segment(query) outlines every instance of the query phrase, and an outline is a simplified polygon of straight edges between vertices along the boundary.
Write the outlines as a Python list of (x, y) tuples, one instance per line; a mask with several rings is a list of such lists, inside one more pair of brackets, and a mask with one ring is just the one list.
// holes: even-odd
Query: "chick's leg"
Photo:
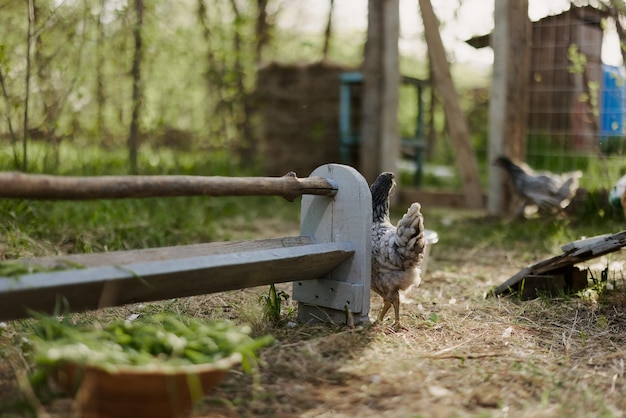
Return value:
[(393, 304), (389, 301), (385, 299), (383, 307), (380, 312), (377, 319), (377, 322), (382, 322), (383, 319), (387, 312), (390, 308), (392, 305)]
[(391, 304), (393, 304), (395, 316), (395, 320), (392, 326), (394, 329), (407, 330), (407, 328), (403, 326), (400, 322), (400, 318), (399, 311), (400, 303), (399, 292), (400, 291), (396, 290), (392, 293)]

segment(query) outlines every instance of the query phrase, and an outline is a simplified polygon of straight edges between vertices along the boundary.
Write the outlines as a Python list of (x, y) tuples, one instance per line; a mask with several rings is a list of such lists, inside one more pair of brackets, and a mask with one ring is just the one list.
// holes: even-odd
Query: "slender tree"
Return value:
[(262, 57), (262, 51), (265, 45), (269, 44), (271, 30), (273, 26), (273, 20), (274, 16), (270, 15), (267, 10), (268, 4), (268, 0), (257, 0), (257, 17), (255, 25), (255, 61), (258, 67), (260, 65)]
[(323, 55), (323, 60), (327, 60), (329, 50), (330, 42), (332, 31), (332, 23), (334, 4), (334, 0), (330, 0), (329, 12), (328, 14), (327, 23), (324, 34)]
[[(245, 73), (242, 62), (243, 50), (244, 47), (241, 33), (242, 29), (243, 16), (237, 4), (236, 0), (231, 0), (231, 6), (235, 16), (235, 30), (233, 34), (233, 46), (234, 56), (233, 71), (235, 75), (236, 99), (236, 103), (238, 103), (238, 109), (231, 108), (233, 115), (232, 119), (236, 125), (236, 131), (240, 139), (238, 150), (239, 155), (243, 163), (247, 165), (251, 165), (257, 149), (253, 136), (248, 116), (251, 114), (252, 110), (250, 105), (249, 96), (244, 83)], [(242, 115), (237, 115), (240, 111)]]
[[(197, 16), (201, 27), (202, 35), (206, 45), (206, 68), (204, 75), (207, 95), (206, 106), (206, 120), (209, 125), (209, 130), (211, 135), (220, 135), (225, 138), (227, 134), (226, 120), (222, 117), (217, 118), (218, 124), (218, 128), (214, 131), (210, 122), (218, 111), (219, 105), (224, 102), (224, 96), (220, 85), (223, 78), (221, 69), (223, 66), (223, 61), (219, 60), (214, 52), (214, 42), (212, 30), (209, 20), (209, 12), (205, 0), (198, 0)], [(218, 105), (209, 104), (211, 96)]]
[(97, 105), (96, 116), (96, 123), (95, 130), (98, 137), (98, 142), (102, 145), (104, 144), (105, 134), (104, 114), (105, 102), (104, 83), (103, 68), (105, 64), (104, 47), (105, 34), (103, 21), (107, 4), (107, 0), (101, 0), (100, 2), (98, 14), (96, 17), (96, 38), (97, 36), (95, 55), (96, 53), (96, 101)]
[[(18, 142), (18, 138), (12, 123), (11, 101), (6, 83), (4, 73), (3, 64), (4, 63), (0, 62), (0, 85), (2, 89), (2, 93), (6, 104), (6, 118), (12, 145), (13, 150), (14, 166), (17, 168), (19, 165), (19, 158), (16, 147)], [(0, 52), (0, 57), (4, 56), (4, 54)], [(0, 51), (2, 50), (0, 47)]]
[[(37, 104), (42, 107), (43, 115), (33, 114), (42, 118), (36, 134), (46, 140), (47, 150), (43, 160), (55, 168), (60, 162), (60, 141), (67, 132), (59, 132), (59, 123), (65, 112), (65, 108), (81, 76), (81, 72), (86, 35), (85, 24), (87, 20), (88, 10), (85, 0), (75, 5), (75, 13), (63, 13), (61, 4), (52, 9), (48, 10), (43, 7), (35, 9), (35, 25), (37, 29), (34, 45), (34, 64), (33, 73), (36, 84), (37, 97)], [(72, 131), (79, 125), (75, 114), (71, 117)], [(65, 42), (58, 42), (61, 38)]]
[(138, 171), (137, 157), (138, 155), (139, 131), (139, 127), (141, 112), (141, 106), (143, 98), (141, 66), (143, 51), (143, 42), (142, 35), (144, 7), (143, 0), (134, 0), (135, 18), (135, 23), (133, 31), (134, 41), (134, 50), (131, 74), (133, 83), (132, 96), (132, 113), (130, 125), (130, 131), (128, 141), (130, 170), (135, 175)]
[(22, 171), (26, 172), (28, 168), (27, 150), (28, 138), (29, 114), (30, 83), (31, 69), (31, 55), (33, 39), (35, 38), (35, 0), (28, 0), (28, 27), (26, 45), (26, 61), (25, 84), (24, 109), (23, 126), (23, 135), (22, 140), (23, 142)]

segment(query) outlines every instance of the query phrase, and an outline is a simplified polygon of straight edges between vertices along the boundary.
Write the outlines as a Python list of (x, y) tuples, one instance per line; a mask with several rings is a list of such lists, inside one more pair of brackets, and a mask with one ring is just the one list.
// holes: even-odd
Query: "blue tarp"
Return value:
[(600, 135), (602, 139), (613, 137), (620, 137), (624, 135), (624, 121), (626, 114), (626, 72), (623, 67), (603, 64), (602, 68), (603, 72), (603, 80), (601, 92), (600, 109)]

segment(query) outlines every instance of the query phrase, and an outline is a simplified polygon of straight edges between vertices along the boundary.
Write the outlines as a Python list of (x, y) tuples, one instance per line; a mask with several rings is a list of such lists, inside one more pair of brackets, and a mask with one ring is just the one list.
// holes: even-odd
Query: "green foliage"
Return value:
[(122, 366), (134, 366), (157, 365), (161, 367), (172, 367), (195, 364), (210, 364), (229, 357), (237, 353), (246, 371), (251, 372), (258, 362), (256, 350), (273, 342), (273, 337), (268, 335), (260, 338), (250, 338), (250, 327), (238, 326), (226, 321), (206, 321), (191, 317), (185, 317), (169, 313), (162, 313), (157, 315), (142, 317), (133, 321), (117, 320), (109, 324), (86, 324), (80, 327), (66, 320), (35, 314), (37, 321), (33, 327), (33, 344), (35, 348), (35, 361), (39, 366), (52, 367), (68, 362), (83, 365), (90, 365), (112, 370)]
[(568, 48), (568, 59), (570, 62), (568, 69), (569, 73), (580, 75), (584, 73), (587, 62), (587, 58), (585, 54), (580, 51), (577, 44), (570, 44)]
[(277, 291), (274, 283), (269, 286), (268, 292), (260, 295), (259, 300), (263, 306), (263, 318), (271, 324), (276, 324), (280, 322), (281, 318), (282, 303), (289, 301), (289, 294), (283, 291)]
[(602, 152), (606, 155), (616, 155), (620, 156), (626, 154), (626, 141), (624, 137), (620, 136), (610, 136), (601, 139), (600, 144), (600, 148)]
[[(31, 89), (26, 93), (26, 63), (27, 4), (11, 2), (1, 6), (0, 23), (0, 62), (8, 93), (0, 102), (0, 112), (8, 114), (14, 127), (20, 127), (25, 104), (24, 97), (28, 94), (30, 121), (26, 136), (56, 144), (61, 141), (79, 141), (93, 145), (120, 146), (126, 141), (131, 114), (131, 93), (132, 81), (129, 71), (134, 52), (133, 38), (134, 10), (123, 2), (102, 2), (98, 0), (79, 2), (36, 1), (36, 23), (37, 41), (32, 43)], [(249, 1), (238, 3), (237, 16), (231, 3), (212, 0), (203, 0), (205, 16), (199, 16), (198, 2), (189, 0), (175, 3), (158, 0), (145, 3), (144, 23), (141, 28), (144, 47), (142, 74), (145, 96), (142, 102), (141, 132), (154, 136), (174, 128), (195, 134), (194, 141), (203, 146), (221, 146), (227, 143), (238, 144), (242, 139), (238, 126), (247, 118), (242, 109), (244, 102), (254, 87), (256, 73), (255, 50), (257, 46), (255, 35), (257, 3)], [(0, 134), (7, 134), (8, 130), (3, 117)], [(208, 31), (204, 32), (199, 19), (204, 19)], [(152, 142), (154, 138), (143, 136), (142, 142)], [(18, 138), (22, 138), (23, 132), (17, 132)]]

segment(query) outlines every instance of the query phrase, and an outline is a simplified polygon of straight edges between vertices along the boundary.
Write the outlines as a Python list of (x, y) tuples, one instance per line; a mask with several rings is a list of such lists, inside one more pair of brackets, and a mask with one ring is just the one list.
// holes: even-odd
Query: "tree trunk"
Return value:
[(359, 156), (360, 162), (359, 170), (369, 183), (373, 182), (381, 171), (396, 171), (396, 162), (399, 152), (399, 143), (397, 123), (398, 96), (400, 79), (399, 70), (398, 44), (399, 30), (399, 0), (369, 0), (369, 7), (367, 42), (365, 47), (363, 99), (363, 113)]
[(327, 59), (332, 31), (332, 21), (334, 4), (334, 0), (330, 0), (329, 11), (328, 15), (326, 28), (324, 34), (324, 41), (322, 55), (322, 59), (325, 60)]
[(435, 84), (442, 98), (450, 137), (456, 151), (457, 164), (461, 175), (466, 203), (469, 208), (483, 208), (483, 193), (479, 178), (476, 159), (471, 146), (468, 124), (460, 106), (459, 96), (453, 83), (444, 47), (439, 32), (439, 24), (430, 0), (419, 0), (430, 61), (432, 65)]
[(2, 91), (3, 97), (6, 103), (6, 118), (10, 136), (11, 138), (11, 143), (13, 150), (13, 164), (15, 169), (18, 169), (19, 165), (19, 158), (16, 147), (17, 147), (18, 141), (17, 135), (14, 129), (12, 119), (11, 104), (5, 80), (4, 74), (2, 70), (2, 66), (0, 66), (0, 84)]
[[(528, 18), (528, 0), (503, 0), (495, 3), (495, 26), (492, 38), (492, 44), (494, 51), (494, 66), (489, 111), (489, 162), (492, 163), (499, 155), (505, 155), (510, 158), (524, 160), (526, 144), (525, 138), (528, 108), (528, 84), (530, 72), (530, 44), (532, 36), (531, 22)], [(489, 185), (488, 210), (491, 214), (502, 216), (515, 210), (515, 193), (502, 169), (489, 164)]]
[(142, 37), (143, 15), (144, 9), (143, 0), (134, 0), (135, 16), (136, 20), (133, 32), (134, 36), (135, 46), (131, 73), (133, 82), (132, 101), (132, 113), (128, 143), (129, 153), (130, 173), (138, 173), (137, 161), (139, 137), (139, 127), (141, 111), (141, 103), (143, 99), (141, 73), (142, 53)]
[[(221, 88), (218, 81), (221, 78), (220, 73), (216, 68), (218, 64), (213, 49), (212, 34), (210, 24), (208, 18), (208, 12), (205, 0), (198, 0), (198, 6), (197, 13), (202, 33), (206, 46), (206, 69), (204, 73), (205, 77), (206, 95), (206, 110), (205, 117), (209, 136), (220, 135), (226, 138), (226, 125), (223, 117), (218, 117), (218, 126), (216, 130), (213, 126), (212, 120), (218, 111), (220, 105), (224, 100)], [(215, 94), (217, 105), (212, 104), (210, 99)]]
[(28, 26), (26, 60), (25, 88), (24, 107), (22, 147), (23, 156), (22, 157), (22, 171), (26, 172), (28, 169), (28, 160), (27, 153), (29, 117), (30, 80), (31, 78), (31, 65), (32, 43), (35, 36), (35, 0), (28, 0)]
[[(236, 98), (236, 103), (240, 106), (234, 106), (231, 111), (233, 114), (232, 120), (236, 126), (236, 131), (239, 137), (238, 152), (241, 163), (248, 167), (254, 165), (254, 158), (257, 152), (257, 147), (253, 137), (249, 119), (252, 112), (249, 96), (244, 85), (244, 80), (245, 74), (241, 60), (243, 52), (242, 49), (241, 29), (239, 23), (236, 23), (233, 38), (233, 51), (235, 60), (233, 65), (235, 74), (235, 86), (237, 91)], [(231, 4), (235, 17), (235, 22), (241, 22), (243, 18), (235, 0), (231, 0)], [(240, 111), (244, 115), (237, 115)]]
[(96, 125), (95, 129), (99, 144), (104, 145), (106, 136), (104, 130), (105, 130), (104, 117), (105, 98), (104, 91), (104, 79), (102, 70), (105, 64), (105, 60), (103, 52), (103, 46), (105, 37), (103, 21), (107, 0), (101, 0), (100, 5), (100, 10), (97, 17), (97, 31), (96, 54), (96, 101), (97, 105), (96, 118)]
[(272, 26), (270, 23), (270, 17), (267, 12), (267, 8), (268, 0), (257, 0), (257, 16), (255, 28), (255, 42), (256, 40), (255, 49), (255, 60), (257, 67), (261, 64), (262, 54), (263, 47), (269, 43), (270, 37), (270, 30)]

